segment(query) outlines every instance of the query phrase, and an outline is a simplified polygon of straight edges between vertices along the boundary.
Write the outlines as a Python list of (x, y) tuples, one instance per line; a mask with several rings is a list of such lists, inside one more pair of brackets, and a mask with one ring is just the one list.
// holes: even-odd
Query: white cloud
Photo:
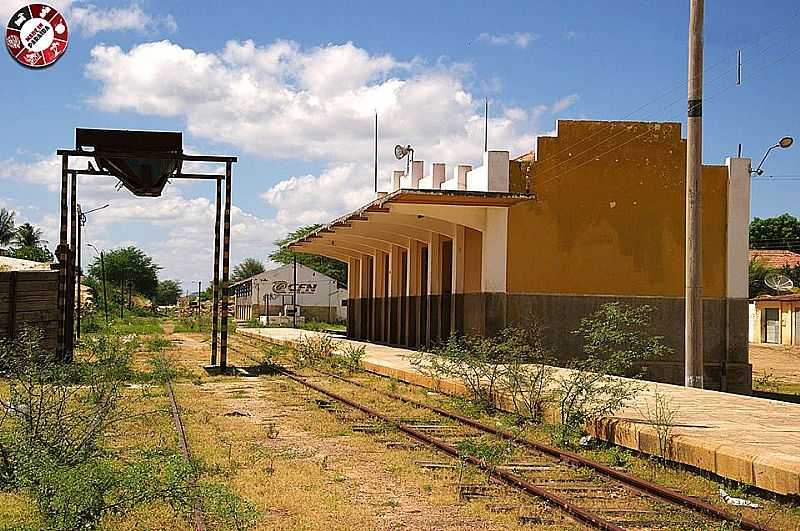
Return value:
[[(387, 190), (392, 169), (404, 168), (404, 163), (395, 160), (392, 153), (394, 144), (413, 144), (417, 160), (427, 160), (426, 172), (434, 162), (478, 164), (482, 156), (484, 123), (482, 99), (472, 95), (472, 73), (467, 65), (427, 64), (419, 59), (401, 60), (387, 54), (371, 54), (350, 42), (305, 49), (288, 40), (261, 46), (249, 41), (228, 43), (220, 52), (199, 51), (167, 41), (145, 43), (126, 50), (116, 46), (96, 45), (85, 74), (98, 82), (98, 90), (90, 101), (95, 107), (108, 111), (133, 111), (143, 114), (183, 118), (192, 136), (233, 146), (234, 155), (240, 150), (266, 159), (309, 159), (322, 162), (324, 169), (316, 175), (299, 174), (282, 179), (260, 195), (276, 212), (271, 226), (291, 228), (310, 223), (325, 222), (358, 207), (373, 197), (373, 113), (377, 110), (380, 120), (379, 167), (379, 190)], [(510, 150), (512, 156), (531, 150), (540, 119), (550, 107), (541, 104), (530, 109), (503, 106), (500, 102), (492, 104), (489, 123), (489, 148)], [(260, 239), (267, 246), (273, 239)]]
[[(449, 162), (469, 162), (480, 156), (482, 141), (481, 103), (467, 90), (469, 71), (459, 66), (426, 66), (417, 60), (402, 62), (388, 55), (372, 55), (350, 43), (302, 50), (295, 42), (281, 41), (261, 47), (250, 41), (228, 43), (220, 53), (199, 52), (167, 41), (141, 44), (127, 51), (115, 46), (95, 46), (85, 74), (99, 82), (99, 92), (89, 100), (95, 107), (109, 111), (133, 111), (149, 115), (185, 117), (189, 133), (202, 138), (229, 144), (241, 150), (267, 158), (310, 159), (339, 163), (364, 162), (371, 160), (373, 115), (376, 109), (380, 116), (381, 153), (389, 156), (394, 143), (413, 143), (419, 155)], [(518, 139), (532, 133), (533, 124), (500, 112), (500, 118), (492, 118), (490, 137), (494, 146), (515, 149)]]
[[(177, 30), (177, 23), (172, 15), (166, 15), (161, 19), (146, 12), (135, 2), (126, 6), (114, 7), (99, 7), (94, 4), (86, 2), (75, 2), (71, 0), (51, 0), (46, 3), (63, 13), (70, 28), (78, 28), (84, 35), (93, 36), (101, 32), (112, 31), (149, 31), (164, 30), (171, 33)], [(4, 21), (25, 3), (18, 0), (0, 0), (0, 16)]]
[(374, 198), (374, 192), (370, 183), (373, 170), (366, 165), (352, 163), (329, 167), (318, 176), (308, 175), (293, 177), (281, 181), (262, 194), (262, 198), (275, 208), (277, 212), (275, 217), (276, 223), (293, 226), (327, 222), (343, 213), (354, 210)]
[(551, 108), (551, 112), (558, 113), (565, 110), (573, 105), (577, 102), (579, 98), (578, 94), (572, 94), (562, 98), (558, 100), (553, 104)]
[(531, 42), (532, 42), (540, 37), (536, 34), (519, 32), (498, 34), (491, 34), (483, 32), (478, 37), (478, 41), (492, 45), (496, 45), (505, 46), (510, 45), (521, 48), (527, 48)]

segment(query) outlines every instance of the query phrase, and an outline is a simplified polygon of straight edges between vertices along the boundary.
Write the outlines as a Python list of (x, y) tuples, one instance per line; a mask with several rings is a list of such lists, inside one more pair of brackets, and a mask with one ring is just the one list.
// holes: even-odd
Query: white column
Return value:
[(748, 266), (750, 194), (750, 170), (751, 160), (747, 158), (727, 158), (726, 163), (728, 170), (727, 203), (727, 256), (726, 279), (726, 297), (734, 299), (746, 299), (748, 295)]
[(482, 236), (482, 293), (505, 293), (507, 277), (507, 248), (508, 210), (503, 207), (486, 207), (486, 228)]

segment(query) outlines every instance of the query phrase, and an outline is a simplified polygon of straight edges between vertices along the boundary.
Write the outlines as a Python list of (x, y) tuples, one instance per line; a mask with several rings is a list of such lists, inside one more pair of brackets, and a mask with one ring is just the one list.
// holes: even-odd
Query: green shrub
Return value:
[(456, 447), (463, 462), (467, 457), (476, 458), (487, 470), (486, 480), (488, 484), (491, 475), (494, 471), (511, 452), (513, 447), (511, 441), (490, 442), (474, 438), (467, 438), (457, 442)]
[(509, 328), (502, 332), (502, 336), (509, 352), (505, 357), (507, 361), (501, 376), (501, 382), (504, 389), (511, 398), (515, 413), (521, 418), (529, 422), (540, 423), (545, 406), (554, 400), (553, 391), (553, 379), (554, 371), (552, 354), (544, 345), (540, 325), (535, 321), (526, 328)]
[(600, 418), (612, 415), (632, 400), (643, 388), (637, 382), (614, 376), (641, 376), (646, 361), (661, 357), (672, 351), (663, 342), (663, 337), (649, 334), (651, 308), (645, 305), (634, 308), (621, 303), (608, 303), (582, 320), (580, 326), (574, 333), (583, 337), (583, 358), (570, 362), (569, 367), (573, 370), (557, 378), (561, 422), (555, 433), (555, 439), (558, 444), (572, 445), (583, 432), (586, 424)]
[(572, 333), (582, 337), (582, 347), (585, 357), (579, 364), (580, 368), (609, 375), (640, 377), (646, 368), (644, 365), (646, 361), (660, 358), (672, 352), (671, 348), (665, 345), (662, 336), (650, 334), (652, 308), (646, 304), (636, 307), (617, 302), (604, 304), (597, 311), (582, 319), (579, 328)]
[(521, 328), (510, 327), (503, 330), (496, 336), (488, 338), (471, 335), (464, 336), (453, 335), (443, 344), (427, 352), (413, 353), (410, 362), (421, 371), (436, 379), (453, 378), (460, 380), (467, 390), (471, 398), (487, 409), (493, 409), (498, 389), (506, 364), (513, 363), (519, 364), (539, 360), (542, 354), (532, 342), (528, 332)]
[(174, 326), (174, 332), (181, 333), (206, 332), (211, 332), (211, 317), (205, 314), (201, 314), (200, 316), (193, 315), (190, 317), (184, 317), (177, 320)]
[(300, 368), (319, 365), (322, 361), (337, 355), (339, 345), (329, 336), (324, 334), (314, 334), (307, 336), (302, 336), (300, 340), (295, 343), (294, 350), (294, 358), (293, 360), (295, 367)]
[(212, 529), (231, 530), (240, 531), (250, 528), (256, 523), (258, 513), (253, 504), (232, 492), (227, 486), (218, 483), (198, 485), (200, 504), (205, 517), (206, 524)]

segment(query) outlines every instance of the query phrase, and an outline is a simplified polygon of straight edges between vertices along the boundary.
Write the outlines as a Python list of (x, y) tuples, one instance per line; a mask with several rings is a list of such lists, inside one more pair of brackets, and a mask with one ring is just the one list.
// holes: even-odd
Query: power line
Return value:
[[(539, 164), (553, 159), (577, 146), (585, 144), (586, 141), (604, 132), (614, 126), (615, 122), (611, 120), (608, 125), (583, 138), (579, 141), (564, 148), (544, 159), (535, 161)], [(685, 89), (686, 81), (682, 81), (675, 86), (623, 116), (621, 120), (623, 121), (658, 101), (664, 97), (680, 89)], [(728, 68), (705, 84), (709, 86), (721, 79), (732, 71), (739, 69), (738, 65), (734, 68)], [(587, 152), (625, 132), (624, 129), (618, 133), (607, 138), (575, 155), (575, 157)], [(800, 14), (799, 8), (790, 19), (785, 23), (778, 26), (781, 31), (790, 25)], [(682, 95), (655, 112), (660, 112), (684, 100), (684, 96)], [(574, 160), (574, 157), (556, 164), (546, 169), (541, 173), (546, 173), (561, 165)], [(728, 61), (728, 59), (722, 59), (704, 71), (708, 73), (715, 69), (720, 65)], [(777, 44), (771, 44), (763, 48), (757, 53), (755, 57), (759, 57)], [(747, 49), (756, 43), (752, 42), (737, 50)], [(765, 32), (765, 34), (777, 35), (778, 33)]]
[[(551, 178), (537, 183), (542, 185), (562, 177), (568, 173), (594, 161), (609, 153), (618, 149), (650, 133), (649, 129), (646, 130), (622, 143), (615, 146), (597, 155), (592, 156), (587, 160), (574, 167), (557, 174)], [(754, 71), (758, 72), (775, 65), (791, 55), (800, 51), (800, 46), (791, 50), (774, 61), (766, 64)], [(617, 136), (627, 131), (623, 130), (600, 142), (580, 152), (576, 157), (591, 150)], [(731, 88), (730, 86), (718, 91), (705, 99), (706, 102), (721, 95)], [(567, 162), (573, 162), (573, 158), (546, 169), (538, 175), (534, 174), (534, 177), (539, 177), (556, 167)], [(683, 114), (679, 114), (675, 119), (680, 119)]]

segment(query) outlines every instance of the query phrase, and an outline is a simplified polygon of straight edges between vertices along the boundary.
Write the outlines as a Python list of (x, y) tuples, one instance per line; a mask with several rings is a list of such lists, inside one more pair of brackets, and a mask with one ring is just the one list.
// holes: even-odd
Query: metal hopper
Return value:
[(182, 133), (175, 132), (139, 131), (77, 128), (76, 133), (76, 147), (81, 150), (91, 149), (96, 153), (95, 160), (99, 168), (108, 172), (122, 182), (124, 186), (137, 196), (152, 197), (159, 197), (168, 179), (181, 171), (183, 154), (182, 145)]

